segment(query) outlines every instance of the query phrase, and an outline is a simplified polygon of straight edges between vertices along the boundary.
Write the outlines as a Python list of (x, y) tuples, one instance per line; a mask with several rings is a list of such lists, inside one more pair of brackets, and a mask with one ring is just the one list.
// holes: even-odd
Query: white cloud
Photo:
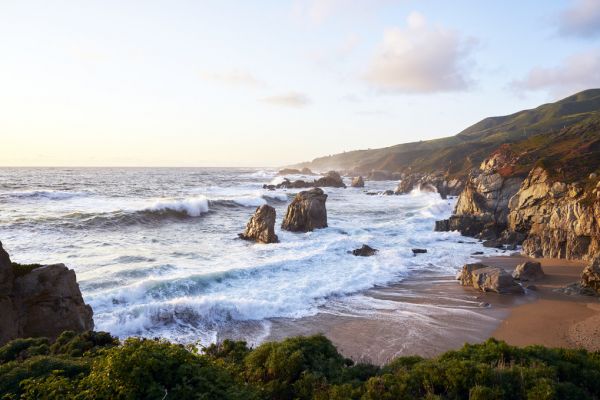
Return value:
[(209, 81), (217, 82), (237, 86), (251, 86), (258, 87), (266, 85), (264, 82), (258, 79), (251, 74), (250, 73), (238, 70), (233, 70), (231, 71), (219, 72), (201, 71), (199, 74), (202, 79)]
[(553, 67), (538, 67), (534, 68), (522, 79), (513, 81), (511, 85), (515, 90), (528, 91), (546, 90), (557, 96), (562, 96), (572, 94), (575, 92), (596, 87), (600, 87), (600, 48), (596, 48), (591, 50), (573, 55), (565, 59), (560, 65)]
[(290, 92), (281, 95), (277, 95), (268, 97), (262, 99), (262, 101), (271, 104), (281, 106), (299, 108), (304, 107), (310, 104), (310, 99), (304, 94), (296, 92)]
[(468, 76), (469, 56), (472, 52), (474, 40), (462, 37), (458, 32), (428, 25), (424, 17), (416, 12), (412, 12), (407, 19), (407, 28), (391, 28), (385, 31), (383, 41), (371, 62), (365, 77), (367, 81), (380, 90), (404, 93), (424, 93), (465, 90), (469, 87), (470, 81)]
[(377, 9), (382, 6), (399, 1), (399, 0), (309, 0), (294, 0), (292, 8), (293, 14), (300, 19), (307, 20), (315, 24), (319, 24), (335, 15), (348, 14), (355, 15), (364, 16), (365, 12), (369, 12)]
[(560, 25), (559, 30), (561, 34), (572, 36), (591, 37), (600, 35), (600, 0), (577, 0), (573, 2), (572, 6), (564, 11), (560, 16), (559, 23)]

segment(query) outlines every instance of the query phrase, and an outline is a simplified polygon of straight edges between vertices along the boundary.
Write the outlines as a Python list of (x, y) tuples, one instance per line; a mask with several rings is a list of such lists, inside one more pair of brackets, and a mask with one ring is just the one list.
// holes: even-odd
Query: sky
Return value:
[(0, 0), (0, 166), (280, 166), (350, 150), (373, 148), (452, 135), (486, 117), (507, 114), (556, 100), (587, 88), (600, 87), (600, 0), (508, 1), (448, 0), (266, 0), (262, 1), (146, 0)]

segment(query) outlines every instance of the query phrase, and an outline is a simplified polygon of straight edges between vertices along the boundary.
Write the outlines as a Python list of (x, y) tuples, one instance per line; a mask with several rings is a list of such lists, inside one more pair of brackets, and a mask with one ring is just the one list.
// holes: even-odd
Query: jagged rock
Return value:
[(589, 289), (593, 290), (596, 294), (600, 294), (600, 257), (596, 257), (593, 261), (589, 263), (584, 270), (582, 274), (580, 283), (583, 288)]
[(288, 207), (284, 220), (282, 224), (282, 229), (295, 232), (305, 232), (327, 227), (327, 215), (325, 203), (327, 198), (322, 189), (318, 188), (314, 188), (308, 191), (302, 191), (298, 193), (292, 202)]
[(493, 248), (497, 248), (502, 249), (503, 247), (502, 243), (497, 239), (493, 239), (489, 240), (485, 240), (482, 244), (484, 247)]
[(414, 248), (413, 247), (412, 252), (415, 256), (418, 254), (423, 254), (427, 253), (427, 249)]
[(514, 279), (522, 281), (532, 281), (540, 279), (544, 277), (545, 275), (541, 267), (541, 263), (537, 262), (528, 261), (521, 264), (517, 265), (512, 275)]
[(0, 243), (0, 283), (2, 287), (0, 294), (0, 346), (10, 340), (21, 337), (36, 337), (43, 336), (53, 339), (66, 330), (81, 332), (93, 329), (92, 308), (84, 303), (76, 278), (74, 271), (67, 268), (64, 264), (42, 265), (29, 268), (21, 267), (18, 274), (14, 272), (17, 267), (12, 262)]
[(473, 286), (472, 272), (478, 269), (487, 268), (487, 265), (480, 263), (471, 263), (469, 264), (465, 264), (462, 268), (458, 273), (456, 279), (460, 281), (462, 286)]
[(437, 172), (429, 174), (414, 173), (403, 176), (396, 189), (396, 194), (405, 194), (410, 192), (415, 189), (426, 192), (438, 192), (444, 200), (448, 196), (457, 196), (461, 191), (464, 183), (459, 179), (455, 178), (451, 179), (447, 179), (445, 173), (441, 172)]
[(356, 249), (352, 250), (352, 254), (356, 256), (361, 256), (365, 257), (374, 255), (379, 251), (365, 244), (363, 244), (361, 248)]
[(351, 187), (361, 188), (365, 186), (364, 180), (363, 180), (362, 176), (358, 176), (353, 178), (351, 183)]
[(276, 217), (276, 211), (272, 206), (266, 205), (261, 205), (256, 210), (247, 225), (244, 233), (238, 235), (239, 237), (245, 240), (252, 240), (261, 243), (277, 243), (278, 239), (274, 228)]
[(514, 281), (511, 275), (502, 269), (497, 267), (488, 267), (484, 268), (479, 268), (471, 272), (473, 287), (484, 292), (488, 292), (490, 291), (503, 294), (506, 293), (524, 293), (523, 288)]
[[(322, 187), (332, 187), (345, 188), (346, 186), (343, 182), (343, 180), (339, 174), (335, 171), (329, 171), (322, 177), (312, 182), (308, 182), (303, 180), (290, 181), (289, 179), (285, 178), (283, 182), (275, 186), (277, 188), (299, 188)], [(268, 188), (268, 185), (263, 185), (263, 188)]]
[(448, 220), (435, 221), (435, 231), (459, 231), (462, 235), (469, 236), (477, 236), (484, 228), (486, 221), (476, 217), (468, 215), (453, 215)]
[(391, 196), (395, 195), (395, 192), (391, 190), (386, 190), (381, 193), (381, 194), (387, 196)]

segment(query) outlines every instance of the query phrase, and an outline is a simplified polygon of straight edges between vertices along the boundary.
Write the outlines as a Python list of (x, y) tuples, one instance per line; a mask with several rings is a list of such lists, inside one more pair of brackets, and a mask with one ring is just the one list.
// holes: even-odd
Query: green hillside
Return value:
[[(432, 140), (401, 144), (385, 148), (370, 150), (360, 150), (315, 159), (299, 166), (318, 170), (337, 169), (352, 169), (359, 173), (365, 174), (372, 170), (388, 170), (394, 172), (419, 172), (446, 171), (453, 176), (462, 176), (468, 173), (469, 169), (476, 166), (494, 150), (503, 144), (515, 145), (522, 142), (530, 143), (524, 147), (529, 148), (534, 142), (543, 143), (546, 149), (556, 140), (566, 145), (570, 143), (579, 146), (580, 150), (586, 148), (586, 142), (594, 142), (599, 138), (600, 132), (597, 127), (600, 120), (600, 89), (590, 89), (556, 102), (542, 105), (534, 109), (521, 111), (507, 116), (489, 117), (473, 125), (454, 136)], [(564, 139), (568, 131), (569, 142)], [(583, 138), (577, 139), (578, 134)]]

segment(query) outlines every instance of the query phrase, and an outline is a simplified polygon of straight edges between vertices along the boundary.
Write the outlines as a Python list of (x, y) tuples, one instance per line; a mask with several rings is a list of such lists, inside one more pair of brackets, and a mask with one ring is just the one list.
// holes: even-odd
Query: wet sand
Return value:
[[(585, 264), (580, 262), (542, 259), (542, 266), (547, 276), (535, 284), (535, 290), (526, 290), (525, 295), (501, 295), (493, 293), (481, 293), (473, 289), (460, 286), (454, 277), (423, 276), (386, 287), (375, 288), (339, 301), (333, 299), (314, 316), (295, 319), (271, 319), (271, 328), (266, 340), (277, 340), (296, 335), (325, 334), (344, 355), (355, 360), (383, 364), (398, 356), (415, 355), (430, 357), (461, 346), (465, 343), (480, 343), (492, 336), (518, 346), (534, 344), (557, 347), (583, 347), (593, 350), (600, 349), (600, 302), (592, 297), (567, 295), (554, 290), (577, 281)], [(515, 266), (529, 258), (519, 256), (489, 257), (482, 260), (485, 264), (504, 268), (512, 272)]]

